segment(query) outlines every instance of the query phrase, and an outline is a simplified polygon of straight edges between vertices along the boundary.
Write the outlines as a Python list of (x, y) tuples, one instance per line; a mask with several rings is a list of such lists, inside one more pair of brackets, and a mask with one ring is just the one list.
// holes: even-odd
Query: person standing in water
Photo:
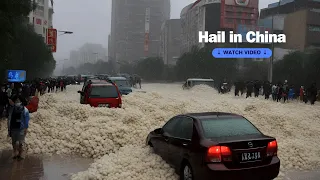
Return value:
[(9, 101), (10, 107), (9, 111), (8, 124), (8, 136), (11, 137), (12, 141), (13, 151), (13, 159), (18, 159), (19, 161), (25, 158), (22, 156), (23, 152), (23, 146), (25, 138), (29, 125), (30, 116), (29, 115), (29, 110), (22, 104), (23, 98), (18, 96), (13, 96)]

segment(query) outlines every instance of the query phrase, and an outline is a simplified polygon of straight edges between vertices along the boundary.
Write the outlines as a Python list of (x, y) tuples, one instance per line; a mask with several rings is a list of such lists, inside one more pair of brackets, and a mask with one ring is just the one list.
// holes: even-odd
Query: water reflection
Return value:
[(89, 167), (89, 164), (93, 162), (91, 159), (87, 159), (81, 158), (74, 156), (61, 156), (55, 155), (50, 157), (48, 156), (43, 156), (29, 155), (23, 160), (19, 162), (17, 160), (13, 160), (11, 151), (7, 150), (0, 153), (0, 171), (1, 179), (8, 180), (65, 180), (69, 179), (69, 174), (74, 173), (85, 170)]

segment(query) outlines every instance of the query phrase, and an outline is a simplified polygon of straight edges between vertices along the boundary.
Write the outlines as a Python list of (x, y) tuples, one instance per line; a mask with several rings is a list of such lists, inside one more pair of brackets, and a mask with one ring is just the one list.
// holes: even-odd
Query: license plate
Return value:
[(241, 156), (241, 160), (244, 161), (252, 161), (259, 160), (261, 159), (261, 155), (260, 152), (249, 152), (245, 153), (242, 153)]
[(99, 104), (98, 107), (109, 107), (109, 104)]

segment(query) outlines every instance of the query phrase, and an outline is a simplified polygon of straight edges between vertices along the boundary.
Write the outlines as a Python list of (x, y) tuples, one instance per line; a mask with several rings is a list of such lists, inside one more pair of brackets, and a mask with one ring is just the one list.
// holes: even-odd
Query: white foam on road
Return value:
[[(258, 98), (233, 97), (232, 95), (219, 95), (213, 89), (203, 86), (197, 87), (190, 90), (182, 90), (181, 85), (173, 84), (145, 84), (142, 90), (147, 93), (135, 92), (123, 98), (123, 109), (92, 108), (87, 105), (79, 105), (79, 95), (76, 91), (82, 86), (69, 86), (67, 93), (47, 94), (41, 97), (39, 111), (33, 114), (28, 135), (26, 140), (29, 153), (37, 153), (80, 154), (85, 157), (92, 157), (96, 160), (88, 170), (74, 175), (72, 179), (122, 179), (126, 177), (139, 180), (170, 179), (178, 179), (172, 169), (148, 148), (144, 145), (147, 134), (154, 129), (163, 125), (169, 118), (180, 113), (210, 111), (221, 111), (241, 114), (249, 119), (264, 133), (277, 138), (279, 147), (279, 156), (281, 160), (281, 172), (297, 169), (305, 170), (320, 167), (320, 146), (318, 142), (319, 132), (320, 111), (318, 105), (314, 106), (293, 102), (286, 104), (269, 101)], [(7, 148), (11, 145), (6, 141), (6, 130), (5, 122), (1, 122), (0, 148)]]

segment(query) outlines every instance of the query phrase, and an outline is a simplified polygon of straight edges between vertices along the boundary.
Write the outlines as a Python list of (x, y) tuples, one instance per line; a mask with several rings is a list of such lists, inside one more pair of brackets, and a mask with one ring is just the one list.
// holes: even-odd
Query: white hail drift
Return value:
[[(69, 86), (67, 93), (47, 94), (41, 97), (39, 111), (31, 115), (30, 130), (26, 140), (29, 153), (38, 153), (79, 154), (85, 157), (91, 157), (97, 159), (87, 171), (81, 172), (71, 176), (74, 180), (97, 179), (131, 179), (135, 180), (174, 179), (178, 178), (171, 168), (158, 156), (152, 153), (151, 149), (144, 145), (147, 134), (152, 130), (163, 125), (171, 117), (181, 113), (207, 111), (223, 111), (241, 114), (250, 120), (264, 133), (277, 138), (279, 146), (279, 154), (281, 161), (281, 171), (297, 169), (311, 169), (320, 166), (320, 146), (317, 142), (320, 132), (319, 122), (320, 118), (319, 106), (313, 106), (297, 103), (282, 104), (255, 98), (234, 97), (230, 95), (220, 95), (210, 88), (203, 86), (196, 87), (191, 90), (182, 90), (181, 85), (167, 84), (146, 84), (144, 88), (148, 93), (135, 92), (123, 98), (123, 109), (92, 108), (86, 105), (79, 105), (79, 96), (76, 92), (81, 86)], [(6, 122), (1, 120), (0, 149), (9, 148), (11, 144), (6, 141)]]

